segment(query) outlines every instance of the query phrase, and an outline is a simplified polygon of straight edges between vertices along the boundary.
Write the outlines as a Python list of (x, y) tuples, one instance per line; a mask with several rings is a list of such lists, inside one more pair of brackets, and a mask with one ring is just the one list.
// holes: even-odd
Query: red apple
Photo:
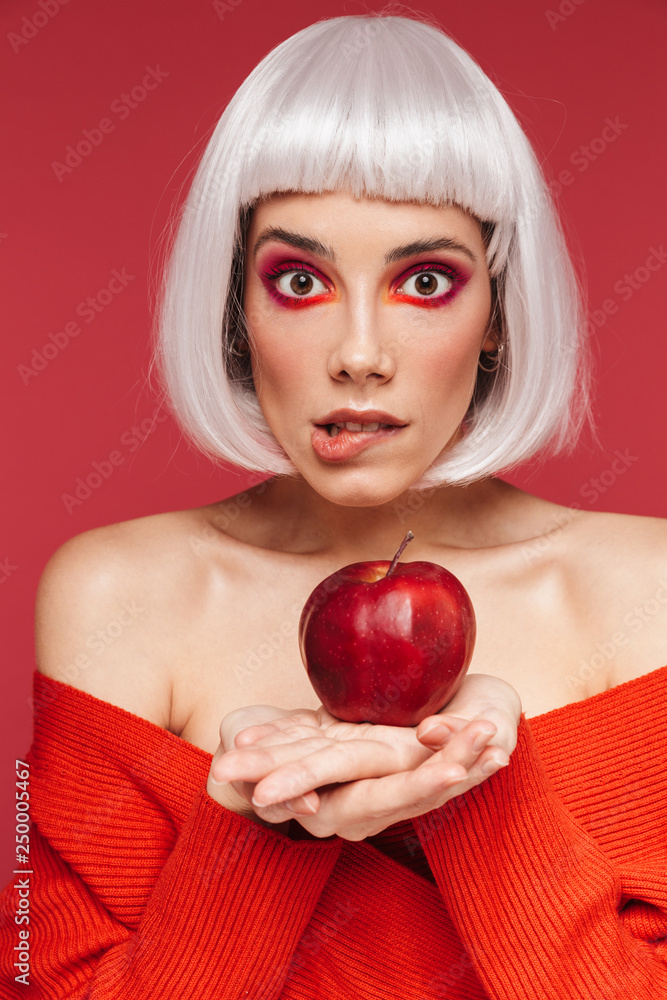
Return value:
[(456, 692), (471, 662), (476, 632), (476, 620), (470, 597), (460, 581), (442, 566), (425, 560), (396, 564), (406, 544), (415, 536), (409, 531), (392, 561), (359, 562), (345, 566), (323, 580), (308, 597), (299, 620), (299, 649), (310, 680), (324, 707), (340, 720), (402, 726), (416, 726), (424, 717), (439, 712)]

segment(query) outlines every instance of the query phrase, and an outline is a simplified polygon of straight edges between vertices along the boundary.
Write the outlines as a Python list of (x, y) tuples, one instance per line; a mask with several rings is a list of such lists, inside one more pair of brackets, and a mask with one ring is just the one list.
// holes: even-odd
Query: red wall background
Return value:
[[(47, 559), (64, 540), (93, 527), (162, 511), (199, 506), (231, 495), (258, 478), (233, 469), (217, 469), (186, 446), (169, 418), (154, 420), (156, 403), (146, 382), (156, 254), (172, 202), (179, 196), (209, 132), (238, 85), (270, 48), (317, 18), (379, 10), (382, 4), (302, 0), (272, 6), (257, 0), (114, 0), (4, 0), (0, 13), (0, 48), (4, 91), (0, 128), (4, 141), (0, 235), (5, 323), (2, 373), (4, 512), (0, 560), (0, 592), (4, 611), (0, 775), (0, 879), (4, 885), (13, 866), (14, 761), (30, 747), (34, 595)], [(557, 192), (572, 250), (588, 280), (597, 378), (596, 416), (599, 441), (584, 440), (575, 456), (506, 477), (532, 491), (562, 503), (636, 514), (667, 516), (664, 446), (665, 407), (664, 292), (667, 267), (649, 271), (644, 263), (655, 249), (661, 262), (667, 235), (664, 191), (667, 6), (662, 0), (482, 0), (450, 6), (424, 0), (418, 9), (431, 15), (480, 62), (508, 99), (532, 139)], [(116, 450), (123, 458), (97, 489), (74, 507), (62, 498)], [(90, 154), (64, 171), (53, 165), (106, 118)], [(628, 456), (623, 473), (611, 470), (616, 449)]]

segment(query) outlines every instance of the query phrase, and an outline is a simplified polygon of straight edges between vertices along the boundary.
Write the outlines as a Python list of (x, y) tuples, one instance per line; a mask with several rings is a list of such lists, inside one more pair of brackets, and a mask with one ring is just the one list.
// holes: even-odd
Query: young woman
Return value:
[[(661, 520), (573, 510), (530, 495), (498, 478), (500, 472), (538, 452), (571, 447), (588, 411), (581, 299), (554, 210), (531, 148), (503, 98), (473, 60), (436, 27), (408, 17), (362, 16), (319, 21), (269, 52), (233, 97), (209, 143), (188, 197), (166, 273), (158, 327), (157, 362), (174, 415), (203, 453), (270, 477), (220, 504), (109, 526), (74, 537), (55, 553), (41, 578), (36, 611), (35, 738), (30, 754), (34, 884), (27, 938), (35, 996), (92, 998), (542, 998), (667, 996), (667, 741), (660, 711), (667, 688), (667, 532)], [(415, 536), (403, 558), (443, 564), (464, 582), (475, 608), (479, 630), (471, 668), (453, 700), (415, 727), (342, 723), (320, 706), (299, 656), (296, 627), (305, 598), (323, 578), (348, 563), (392, 558), (408, 528)], [(111, 622), (121, 622), (116, 641), (91, 657), (91, 637)], [(9, 960), (4, 971), (6, 996), (25, 996)]]

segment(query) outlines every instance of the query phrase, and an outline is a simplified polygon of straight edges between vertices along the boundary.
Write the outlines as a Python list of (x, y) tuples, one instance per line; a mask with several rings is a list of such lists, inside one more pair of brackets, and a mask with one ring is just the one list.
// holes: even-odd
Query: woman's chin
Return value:
[(336, 476), (314, 475), (311, 470), (301, 472), (302, 476), (322, 498), (340, 506), (357, 507), (377, 507), (390, 504), (403, 497), (423, 475), (426, 470), (415, 470), (413, 477), (405, 474), (397, 475), (396, 470), (390, 469), (374, 470), (370, 468), (354, 470), (344, 470), (338, 467)]

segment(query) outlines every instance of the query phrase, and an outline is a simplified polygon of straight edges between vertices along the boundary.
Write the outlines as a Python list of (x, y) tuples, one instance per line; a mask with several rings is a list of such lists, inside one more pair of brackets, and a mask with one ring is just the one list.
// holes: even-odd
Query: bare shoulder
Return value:
[(205, 585), (202, 554), (208, 551), (211, 530), (204, 508), (151, 515), (86, 531), (66, 541), (50, 556), (38, 583), (35, 608), (35, 652), (38, 671), (120, 707), (165, 728), (170, 728), (173, 652), (181, 640), (183, 625)]
[(590, 633), (591, 662), (606, 659), (610, 687), (642, 675), (667, 664), (667, 520), (655, 517), (596, 512), (583, 512), (572, 519), (570, 530), (563, 532), (569, 578), (575, 595), (586, 615)]
[(593, 572), (600, 571), (611, 573), (613, 580), (620, 576), (627, 580), (631, 576), (646, 580), (650, 577), (664, 577), (667, 573), (667, 519), (655, 517), (602, 512), (587, 512), (575, 510), (571, 513), (572, 527), (572, 552), (586, 552), (587, 563)]

